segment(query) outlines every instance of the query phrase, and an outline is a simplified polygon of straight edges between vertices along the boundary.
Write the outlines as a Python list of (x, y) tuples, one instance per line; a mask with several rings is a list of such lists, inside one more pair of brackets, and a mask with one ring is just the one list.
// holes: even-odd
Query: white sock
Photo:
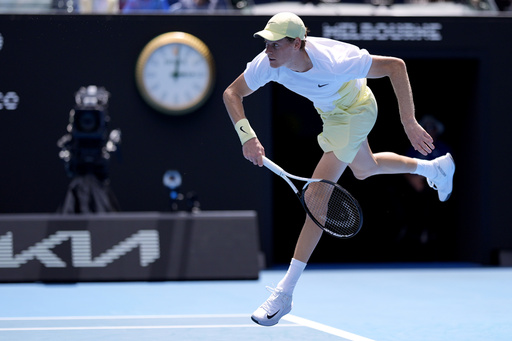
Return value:
[(296, 259), (292, 258), (289, 268), (283, 279), (278, 283), (277, 288), (283, 291), (285, 294), (292, 295), (295, 287), (299, 279), (307, 264)]
[(417, 166), (416, 170), (411, 173), (421, 175), (427, 178), (432, 179), (436, 177), (437, 175), (437, 170), (434, 165), (433, 161), (419, 159), (415, 159), (417, 162)]

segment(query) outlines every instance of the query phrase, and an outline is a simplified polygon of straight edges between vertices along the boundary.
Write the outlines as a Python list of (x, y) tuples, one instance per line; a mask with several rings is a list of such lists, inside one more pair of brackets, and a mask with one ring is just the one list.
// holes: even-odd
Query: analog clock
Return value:
[(195, 36), (182, 32), (169, 32), (156, 37), (145, 46), (137, 60), (136, 69), (136, 81), (139, 91), (146, 102), (155, 109), (166, 114), (179, 115), (188, 113), (198, 108), (206, 101), (212, 90), (214, 83), (215, 71), (213, 58), (207, 46)]

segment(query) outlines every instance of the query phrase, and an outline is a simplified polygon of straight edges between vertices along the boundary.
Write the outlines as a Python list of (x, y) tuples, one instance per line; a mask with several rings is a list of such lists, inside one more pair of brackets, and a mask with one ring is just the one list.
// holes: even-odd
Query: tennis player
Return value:
[[(400, 58), (372, 55), (367, 51), (346, 43), (320, 37), (307, 37), (307, 29), (301, 19), (293, 13), (283, 12), (272, 17), (263, 30), (253, 34), (264, 39), (265, 49), (249, 62), (245, 70), (223, 93), (224, 103), (241, 141), (244, 157), (255, 165), (263, 166), (262, 157), (265, 151), (245, 115), (242, 99), (271, 81), (279, 83), (294, 92), (310, 99), (323, 122), (323, 130), (318, 136), (318, 142), (324, 153), (314, 171), (312, 177), (325, 179), (337, 182), (348, 165), (356, 178), (361, 180), (377, 174), (416, 174), (426, 177), (430, 186), (437, 190), (440, 201), (446, 201), (451, 194), (455, 165), (451, 155), (447, 154), (431, 161), (410, 158), (390, 152), (372, 153), (367, 138), (376, 121), (377, 105), (374, 96), (366, 83), (366, 79), (388, 77), (392, 84), (399, 106), (400, 118), (407, 136), (414, 149), (426, 156), (435, 148), (432, 138), (416, 121), (412, 92), (405, 63)], [(277, 324), (282, 317), (291, 311), (293, 290), (322, 234), (322, 230), (306, 216), (288, 271), (272, 292), (271, 296), (252, 314), (252, 320), (260, 325), (269, 326)]]

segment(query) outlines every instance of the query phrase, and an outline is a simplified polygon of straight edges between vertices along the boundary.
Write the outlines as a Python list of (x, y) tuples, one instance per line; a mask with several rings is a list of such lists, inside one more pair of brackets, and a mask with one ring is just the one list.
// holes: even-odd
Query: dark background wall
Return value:
[[(222, 91), (243, 71), (246, 63), (263, 48), (262, 42), (251, 36), (267, 22), (267, 17), (247, 16), (44, 16), (0, 15), (0, 28), (3, 44), (0, 50), (0, 93), (16, 92), (20, 101), (14, 110), (0, 109), (0, 178), (0, 213), (55, 212), (63, 200), (69, 183), (58, 155), (57, 140), (64, 134), (75, 93), (81, 86), (93, 85), (104, 86), (112, 95), (109, 107), (111, 117), (110, 128), (121, 128), (123, 136), (121, 156), (111, 160), (111, 186), (124, 211), (168, 211), (167, 194), (162, 184), (162, 174), (169, 169), (178, 169), (183, 175), (183, 191), (197, 191), (204, 210), (258, 210), (262, 247), (271, 262), (288, 262), (303, 219), (301, 208), (286, 184), (265, 170), (253, 167), (242, 158), (239, 142), (222, 104)], [(429, 114), (440, 118), (447, 128), (444, 138), (452, 148), (457, 164), (455, 191), (449, 202), (439, 206), (435, 196), (427, 199), (415, 197), (402, 176), (374, 177), (363, 182), (354, 180), (349, 170), (340, 182), (356, 195), (365, 210), (365, 225), (360, 235), (347, 242), (324, 237), (312, 261), (353, 261), (456, 260), (493, 263), (499, 250), (512, 248), (512, 235), (506, 215), (511, 184), (508, 174), (510, 163), (504, 152), (510, 141), (509, 87), (511, 46), (506, 35), (512, 28), (512, 22), (505, 18), (454, 18), (328, 17), (303, 17), (313, 36), (330, 36), (327, 27), (342, 23), (386, 23), (388, 29), (397, 23), (438, 23), (439, 40), (387, 35), (383, 28), (374, 37), (360, 36), (348, 41), (367, 49), (373, 54), (393, 55), (406, 59), (415, 97), (418, 117)], [(208, 45), (214, 57), (217, 71), (215, 89), (204, 107), (186, 116), (172, 117), (157, 113), (145, 103), (137, 92), (134, 73), (137, 57), (147, 42), (159, 34), (172, 31), (183, 31), (195, 35)], [(310, 104), (277, 85), (268, 85), (245, 100), (247, 114), (270, 156), (290, 172), (308, 176), (322, 153), (315, 142), (322, 125)], [(369, 139), (373, 150), (404, 153), (409, 145), (399, 121), (394, 95), (388, 80), (369, 80), (379, 102), (379, 120)], [(433, 238), (426, 244), (420, 242), (418, 227), (424, 221), (431, 221)], [(281, 133), (282, 127), (293, 128), (288, 136)]]

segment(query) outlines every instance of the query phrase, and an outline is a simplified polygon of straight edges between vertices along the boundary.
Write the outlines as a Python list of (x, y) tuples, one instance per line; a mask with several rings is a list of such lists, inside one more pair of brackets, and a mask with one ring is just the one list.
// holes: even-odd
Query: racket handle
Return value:
[(297, 195), (299, 195), (299, 191), (289, 178), (290, 177), (301, 180), (306, 180), (307, 182), (307, 179), (300, 178), (292, 175), (283, 170), (282, 168), (264, 156), (263, 157), (263, 165), (274, 173), (282, 178), (287, 182)]
[(267, 157), (263, 156), (263, 165), (276, 174), (281, 176), (286, 173), (285, 172), (282, 168), (269, 159)]

